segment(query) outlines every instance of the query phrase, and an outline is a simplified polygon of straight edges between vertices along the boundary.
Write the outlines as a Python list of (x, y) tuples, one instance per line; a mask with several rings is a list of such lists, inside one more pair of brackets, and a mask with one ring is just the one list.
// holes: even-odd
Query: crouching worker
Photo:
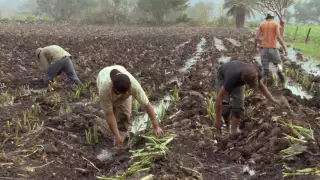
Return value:
[(81, 85), (81, 82), (77, 76), (72, 60), (71, 61), (72, 56), (65, 50), (59, 46), (55, 45), (51, 45), (43, 48), (38, 48), (36, 51), (36, 55), (38, 59), (40, 62), (42, 68), (46, 73), (44, 81), (45, 81), (45, 85), (47, 86), (52, 82), (55, 77), (59, 75), (63, 72), (67, 75), (70, 80), (77, 85)]
[(217, 74), (216, 86), (217, 90), (217, 94), (215, 106), (215, 111), (216, 115), (215, 120), (215, 127), (218, 133), (221, 133), (221, 117), (223, 116), (227, 126), (229, 132), (229, 120), (231, 120), (231, 134), (236, 134), (237, 132), (238, 123), (243, 113), (244, 109), (244, 103), (245, 83), (254, 90), (259, 89), (265, 97), (274, 103), (280, 105), (280, 101), (276, 100), (271, 94), (267, 88), (264, 84), (262, 80), (262, 74), (260, 70), (257, 66), (241, 61), (235, 60), (224, 64), (219, 67)]
[(115, 138), (115, 146), (118, 148), (122, 148), (124, 140), (128, 135), (131, 129), (131, 124), (130, 122), (132, 106), (132, 97), (134, 97), (146, 111), (150, 118), (152, 122), (154, 129), (155, 135), (159, 136), (163, 133), (157, 121), (155, 112), (144, 91), (140, 84), (123, 66), (116, 65), (106, 67), (99, 72), (96, 82), (99, 93), (100, 105), (104, 112), (106, 116), (108, 124)]

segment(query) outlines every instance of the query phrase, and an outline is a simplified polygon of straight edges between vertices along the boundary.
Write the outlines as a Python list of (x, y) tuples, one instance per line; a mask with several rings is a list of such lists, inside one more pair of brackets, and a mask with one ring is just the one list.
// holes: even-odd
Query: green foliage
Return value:
[[(288, 24), (287, 26), (286, 24), (285, 35), (286, 35), (288, 39), (292, 40), (291, 45), (296, 48), (300, 50), (305, 54), (311, 56), (316, 59), (320, 59), (320, 51), (317, 50), (320, 48), (320, 26), (314, 25), (298, 25), (298, 29), (296, 38), (294, 41), (294, 37), (296, 30), (297, 25), (292, 24)], [(309, 28), (311, 28), (311, 29), (309, 41), (306, 45), (304, 42), (306, 38)]]
[(180, 16), (176, 19), (176, 23), (187, 23), (191, 21), (192, 19), (187, 16), (187, 14), (184, 14)]
[(320, 1), (318, 0), (312, 0), (308, 1), (301, 1), (294, 5), (295, 12), (294, 14), (295, 20), (299, 23), (320, 23), (319, 15), (320, 9)]
[(142, 11), (152, 15), (157, 22), (159, 24), (163, 23), (164, 19), (164, 16), (170, 12), (170, 10), (183, 10), (187, 8), (188, 6), (188, 0), (139, 0), (137, 4), (138, 9), (139, 9)]
[(200, 24), (207, 23), (209, 20), (213, 10), (213, 4), (209, 2), (197, 2), (196, 4), (190, 7), (186, 10), (188, 17), (189, 17), (194, 20), (200, 23)]
[(228, 9), (227, 14), (227, 16), (232, 17), (234, 17), (236, 20), (236, 25), (239, 29), (240, 28), (244, 27), (245, 17), (250, 17), (254, 16), (254, 6), (256, 2), (257, 1), (249, 0), (226, 0), (223, 6), (224, 9)]

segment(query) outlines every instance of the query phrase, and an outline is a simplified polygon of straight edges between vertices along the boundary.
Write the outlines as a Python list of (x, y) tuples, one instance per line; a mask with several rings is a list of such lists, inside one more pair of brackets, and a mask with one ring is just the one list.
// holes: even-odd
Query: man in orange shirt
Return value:
[(266, 18), (266, 22), (265, 20), (262, 24), (261, 23), (256, 34), (255, 45), (255, 49), (257, 49), (257, 46), (261, 32), (263, 35), (260, 52), (261, 60), (261, 61), (264, 73), (265, 81), (270, 80), (269, 71), (269, 62), (272, 62), (277, 68), (277, 73), (280, 79), (283, 86), (284, 86), (285, 81), (285, 77), (283, 71), (282, 63), (278, 49), (276, 47), (277, 40), (279, 41), (284, 50), (285, 56), (287, 56), (287, 47), (281, 36), (280, 32), (280, 28), (281, 28), (280, 24), (275, 21), (274, 20), (275, 15), (272, 11), (268, 11)]

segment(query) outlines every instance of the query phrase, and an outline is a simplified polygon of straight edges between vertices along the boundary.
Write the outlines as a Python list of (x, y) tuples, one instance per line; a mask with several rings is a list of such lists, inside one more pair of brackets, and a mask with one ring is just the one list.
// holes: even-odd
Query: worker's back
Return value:
[(273, 20), (267, 20), (261, 24), (260, 23), (260, 27), (259, 25), (260, 30), (263, 34), (262, 44), (261, 47), (266, 48), (276, 48), (277, 36), (277, 28), (280, 28), (280, 24)]

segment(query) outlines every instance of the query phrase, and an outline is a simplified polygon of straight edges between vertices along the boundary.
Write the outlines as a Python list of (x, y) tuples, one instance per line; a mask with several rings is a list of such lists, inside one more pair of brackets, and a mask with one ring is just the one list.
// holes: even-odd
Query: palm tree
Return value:
[(247, 17), (254, 17), (254, 14), (255, 0), (225, 0), (224, 4), (223, 5), (223, 9), (228, 9), (227, 14), (227, 16), (230, 16), (235, 17), (236, 23), (236, 27), (239, 28), (243, 28), (244, 26), (246, 16)]

